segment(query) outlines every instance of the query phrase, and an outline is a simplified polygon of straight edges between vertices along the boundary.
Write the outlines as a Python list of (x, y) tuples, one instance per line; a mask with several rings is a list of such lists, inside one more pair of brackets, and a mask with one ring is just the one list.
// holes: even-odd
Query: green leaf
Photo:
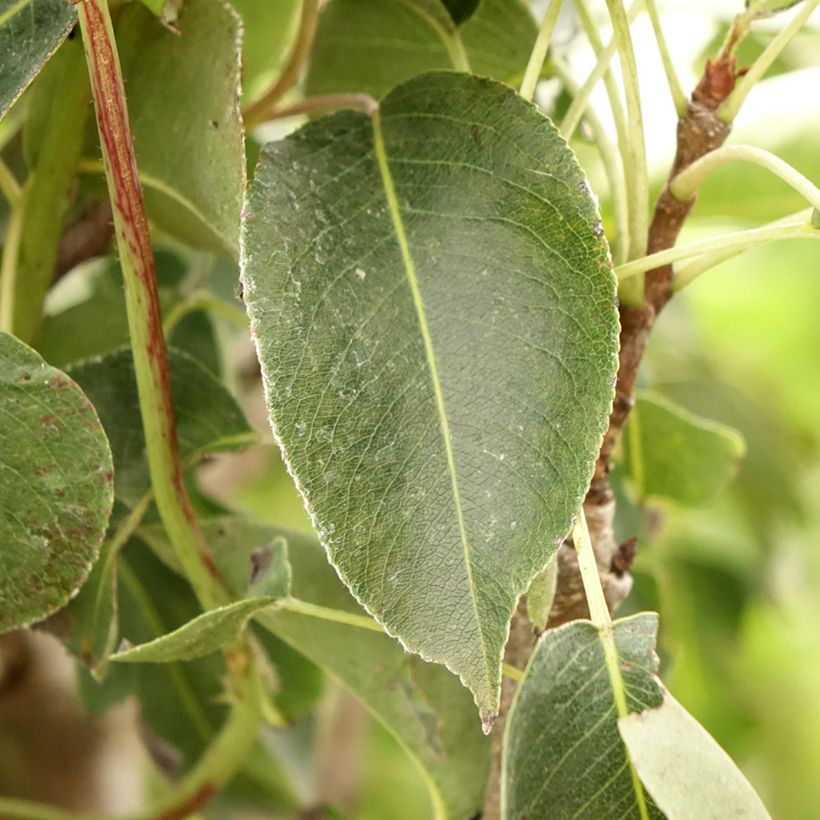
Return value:
[(734, 475), (745, 452), (745, 442), (738, 432), (724, 425), (701, 418), (665, 399), (647, 392), (641, 392), (630, 415), (624, 440), (625, 465), (639, 499), (664, 498), (686, 506), (701, 506), (710, 503)]
[[(75, 364), (68, 371), (87, 393), (96, 407), (109, 438), (114, 457), (117, 498), (129, 505), (135, 504), (149, 488), (150, 484), (134, 369), (130, 350), (121, 350), (102, 357)], [(254, 442), (255, 435), (238, 405), (225, 386), (191, 356), (173, 348), (168, 350), (170, 372), (180, 454), (184, 465), (208, 453), (237, 449)]]
[[(470, 818), (482, 809), (491, 743), (481, 734), (470, 695), (447, 670), (408, 655), (371, 621), (374, 630), (325, 620), (287, 610), (287, 606), (260, 612), (257, 622), (345, 685), (389, 729), (424, 772), (440, 817)], [(365, 621), (369, 621), (328, 564), (321, 546), (314, 537), (293, 533), (237, 516), (228, 515), (201, 519), (202, 528), (216, 562), (234, 594), (244, 594), (254, 550), (283, 536), (287, 541), (293, 575), (292, 594), (299, 600)], [(140, 533), (164, 562), (173, 567), (176, 562), (164, 531), (157, 525), (144, 526)], [(289, 697), (286, 688), (279, 698)], [(297, 679), (292, 685), (303, 686)]]
[(480, 0), (443, 0), (444, 4), (453, 20), (458, 25), (462, 24), (474, 14), (479, 5)]
[(234, 257), (238, 256), (238, 230), (244, 179), (244, 148), (239, 103), (241, 19), (223, 0), (186, 0), (175, 25), (180, 34), (170, 31), (141, 5), (131, 4), (123, 10), (117, 28), (117, 40), (127, 89), (129, 112), (137, 153), (138, 165), (150, 218), (171, 235), (195, 246), (226, 251)]
[(115, 662), (138, 663), (163, 663), (192, 660), (229, 647), (237, 641), (250, 618), (276, 602), (274, 597), (262, 596), (240, 600), (206, 612), (174, 631), (146, 643), (120, 651), (109, 659)]
[(531, 622), (537, 629), (542, 631), (546, 628), (556, 589), (558, 568), (556, 555), (553, 555), (544, 569), (537, 575), (528, 589), (526, 597), (527, 615)]
[(755, 6), (755, 16), (758, 18), (773, 16), (797, 5), (803, 0), (761, 0), (746, 0), (745, 7)]
[(64, 0), (0, 0), (0, 119), (4, 115), (31, 82), (71, 30), (77, 18), (75, 9)]
[(0, 516), (0, 541), (2, 552), (0, 580), (0, 633), (42, 619), (64, 605), (85, 580), (98, 553), (113, 503), (111, 451), (96, 412), (77, 384), (61, 372), (47, 365), (33, 350), (7, 334), (0, 334), (0, 495), (3, 501)]
[(242, 76), (243, 96), (248, 99), (254, 99), (274, 82), (289, 55), (299, 24), (301, 5), (300, 0), (278, 0), (274, 4), (268, 0), (232, 0), (231, 5), (241, 16), (243, 23), (243, 72)]
[(425, 71), (451, 68), (462, 69), (465, 52), (473, 72), (504, 81), (512, 81), (523, 73), (537, 33), (535, 21), (526, 6), (518, 0), (482, 0), (476, 12), (459, 28), (442, 0), (330, 0), (320, 18), (306, 82), (306, 92), (311, 95), (345, 92), (365, 92), (379, 98), (395, 85)]
[(177, 21), (180, 9), (186, 0), (140, 0), (154, 15), (158, 17), (166, 24), (173, 24)]
[(486, 725), (491, 722), (498, 703), (502, 651), (516, 600), (550, 558), (584, 496), (609, 410), (617, 355), (617, 322), (612, 274), (593, 199), (571, 151), (550, 122), (506, 87), (470, 75), (428, 74), (397, 88), (384, 100), (377, 120), (358, 112), (344, 112), (315, 122), (263, 151), (249, 195), (244, 233), (244, 294), (258, 348), (272, 424), (330, 558), (358, 600), (410, 650), (448, 666), (473, 690)]
[[(502, 815), (505, 820), (518, 820), (523, 817), (536, 818), (607, 817), (642, 818), (634, 781), (630, 774), (628, 754), (618, 732), (618, 719), (600, 631), (588, 621), (574, 621), (545, 633), (533, 651), (524, 678), (517, 691), (510, 711), (504, 741), (502, 783)], [(629, 712), (640, 711), (660, 705), (663, 696), (655, 677), (657, 662), (655, 654), (657, 615), (645, 613), (614, 622), (614, 636)], [(648, 817), (663, 818), (657, 808), (647, 799)]]
[(618, 728), (639, 776), (656, 803), (670, 820), (722, 820), (729, 817), (750, 820), (770, 820), (770, 816), (752, 787), (728, 755), (706, 731), (668, 692), (664, 692), (662, 705), (639, 714), (631, 714), (618, 720)]

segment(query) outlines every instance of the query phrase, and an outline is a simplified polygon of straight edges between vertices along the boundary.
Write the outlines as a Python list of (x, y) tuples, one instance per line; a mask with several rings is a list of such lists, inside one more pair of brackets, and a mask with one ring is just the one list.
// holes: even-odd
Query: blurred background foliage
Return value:
[[(710, 271), (674, 299), (658, 323), (641, 373), (643, 387), (697, 415), (738, 430), (746, 445), (734, 478), (697, 506), (686, 507), (638, 491), (622, 452), (612, 478), (619, 497), (619, 537), (639, 536), (634, 588), (621, 614), (650, 607), (661, 612), (662, 674), (673, 694), (701, 721), (745, 771), (775, 818), (816, 819), (820, 798), (820, 506), (820, 260), (816, 244), (795, 241), (762, 247)], [(292, 728), (267, 730), (261, 757), (282, 770), (261, 786), (280, 797), (281, 816), (292, 816), (292, 805), (334, 804), (343, 818), (415, 820), (431, 815), (425, 782), (397, 741), (346, 692), (282, 642), (267, 636), (283, 684), (277, 705), (293, 722)], [(176, 344), (224, 375), (261, 437), (259, 446), (215, 458), (199, 470), (200, 506), (227, 504), (272, 524), (309, 532), (311, 528), (267, 428), (256, 363), (244, 329), (231, 320), (238, 309), (236, 260), (208, 251), (192, 251), (158, 229), (161, 296), (168, 312), (187, 300), (193, 307), (176, 328)], [(752, 95), (738, 119), (732, 140), (757, 145), (779, 154), (810, 179), (820, 182), (820, 105), (820, 19), (815, 16)], [(112, 350), (127, 339), (115, 266), (100, 259), (74, 270), (49, 294), (39, 348), (55, 364)], [(722, 169), (707, 180), (681, 241), (762, 224), (804, 207), (783, 183), (759, 169), (741, 165)], [(232, 0), (245, 23), (244, 98), (249, 102), (271, 84), (284, 64), (298, 25), (298, 0)], [(659, 3), (675, 61), (689, 90), (742, 5), (740, 0)], [(655, 192), (669, 171), (676, 119), (647, 19), (634, 26)], [(595, 149), (580, 136), (574, 144), (601, 200), (607, 231), (613, 228), (605, 179)], [(593, 60), (567, 15), (561, 37), (576, 78), (585, 78)], [(17, 134), (24, 100), (0, 126), (0, 145), (11, 168), (20, 170), (24, 162)], [(285, 134), (301, 122), (294, 117), (258, 128), (246, 139), (250, 165), (262, 142)], [(765, 21), (740, 49), (740, 63), (752, 60), (783, 21)], [(549, 78), (539, 92), (546, 112), (567, 101)], [(248, 771), (233, 793), (252, 798), (261, 780)], [(235, 804), (217, 803), (205, 812), (212, 817), (237, 816)], [(219, 297), (223, 308), (216, 311), (190, 300), (203, 292)], [(605, 99), (596, 94), (592, 102), (607, 123)], [(91, 337), (75, 332), (92, 320), (99, 331)], [(133, 547), (133, 558), (150, 563), (156, 559)], [(96, 685), (82, 672), (82, 690)]]

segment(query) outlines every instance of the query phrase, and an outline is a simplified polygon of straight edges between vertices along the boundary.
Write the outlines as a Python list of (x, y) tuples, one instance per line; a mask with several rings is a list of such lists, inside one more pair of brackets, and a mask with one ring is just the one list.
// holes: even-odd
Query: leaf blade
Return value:
[(314, 123), (263, 152), (248, 202), (243, 244), (244, 293), (262, 367), (272, 424), (329, 556), (358, 600), (410, 649), (455, 671), (473, 690), (485, 721), (489, 724), (497, 704), (503, 644), (517, 597), (546, 563), (583, 497), (608, 413), (617, 348), (613, 282), (606, 247), (598, 235), (595, 206), (574, 157), (547, 120), (505, 87), (467, 75), (429, 74), (400, 86), (382, 102), (378, 124), (358, 112), (344, 112)]

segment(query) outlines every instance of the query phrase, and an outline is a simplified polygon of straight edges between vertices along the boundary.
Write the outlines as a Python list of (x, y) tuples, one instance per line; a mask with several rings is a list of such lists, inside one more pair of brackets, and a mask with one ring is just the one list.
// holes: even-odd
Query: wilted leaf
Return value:
[(275, 603), (275, 597), (261, 596), (242, 600), (205, 612), (174, 631), (146, 643), (125, 649), (113, 655), (110, 660), (117, 662), (142, 663), (163, 663), (192, 660), (226, 648), (236, 642), (249, 619), (255, 614)]
[(0, 523), (0, 633), (42, 619), (64, 605), (85, 580), (98, 553), (113, 502), (111, 452), (96, 411), (77, 385), (63, 373), (47, 365), (33, 350), (7, 334), (0, 334), (0, 495), (3, 499)]
[(125, 79), (130, 117), (149, 217), (169, 233), (194, 246), (223, 250), (238, 256), (238, 229), (244, 178), (244, 148), (239, 106), (240, 42), (241, 23), (236, 13), (223, 0), (186, 0), (175, 25), (178, 35), (167, 28), (140, 4), (129, 4), (121, 14), (117, 28), (117, 40)]
[[(121, 350), (102, 357), (79, 363), (69, 368), (69, 373), (84, 389), (96, 407), (110, 440), (114, 457), (117, 498), (132, 506), (149, 489), (150, 481), (131, 350)], [(178, 439), (182, 462), (186, 463), (206, 453), (236, 449), (254, 442), (255, 435), (238, 405), (225, 386), (197, 361), (185, 353), (171, 348), (168, 353)]]
[(624, 439), (625, 464), (639, 498), (665, 498), (687, 506), (708, 505), (734, 474), (745, 451), (745, 443), (739, 433), (729, 427), (697, 416), (665, 399), (643, 391), (638, 397), (629, 419)]
[(244, 238), (244, 294), (257, 344), (273, 427), (329, 555), (355, 596), (408, 648), (457, 672), (473, 691), (486, 723), (497, 710), (502, 651), (514, 605), (568, 530), (586, 489), (609, 410), (618, 341), (613, 279), (593, 200), (575, 157), (550, 122), (506, 87), (468, 75), (428, 74), (399, 87), (384, 100), (378, 119), (346, 111), (316, 122), (263, 151), (250, 192)]
[[(505, 820), (518, 820), (523, 817), (561, 819), (575, 817), (602, 818), (607, 816), (642, 819), (636, 785), (630, 773), (628, 754), (618, 732), (618, 718), (600, 630), (588, 621), (575, 621), (544, 633), (536, 647), (510, 710), (504, 742), (502, 785), (502, 813)], [(659, 706), (663, 697), (655, 678), (656, 667), (655, 644), (658, 616), (646, 613), (614, 622), (613, 629), (629, 712)], [(664, 817), (644, 792), (643, 796), (650, 818)]]
[(37, 74), (45, 63), (63, 41), (77, 20), (75, 9), (65, 0), (0, 0), (0, 119), (4, 115)]
[(727, 818), (743, 818), (747, 820), (769, 820), (769, 815), (754, 790), (728, 755), (706, 731), (668, 692), (664, 692), (662, 705), (638, 714), (631, 714), (618, 720), (618, 727), (639, 776), (656, 803), (670, 820), (723, 820)]
[(537, 33), (535, 21), (526, 6), (518, 0), (482, 0), (478, 9), (459, 27), (441, 0), (330, 0), (320, 19), (306, 83), (306, 92), (311, 95), (341, 92), (364, 92), (379, 97), (395, 85), (425, 71), (440, 69), (460, 68), (465, 54), (473, 72), (509, 82), (523, 73)]

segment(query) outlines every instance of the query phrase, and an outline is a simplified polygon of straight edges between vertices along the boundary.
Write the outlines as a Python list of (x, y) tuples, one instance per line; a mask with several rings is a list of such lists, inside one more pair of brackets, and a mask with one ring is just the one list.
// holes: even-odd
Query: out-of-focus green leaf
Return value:
[(174, 24), (178, 17), (180, 8), (186, 0), (141, 0), (142, 3), (166, 24)]
[(706, 731), (668, 692), (664, 692), (662, 705), (637, 714), (631, 714), (618, 720), (618, 728), (642, 783), (669, 820), (723, 820), (728, 817), (749, 820), (769, 820), (769, 815), (754, 790), (728, 755)]
[(130, 663), (164, 663), (196, 659), (228, 647), (236, 642), (251, 616), (274, 604), (276, 598), (262, 596), (239, 600), (228, 605), (205, 612), (174, 631), (148, 642), (122, 650), (111, 657), (110, 661)]
[(523, 73), (537, 33), (536, 24), (527, 7), (519, 0), (482, 0), (476, 11), (459, 27), (441, 0), (331, 0), (323, 12), (319, 23), (305, 89), (309, 95), (343, 92), (364, 92), (379, 98), (394, 86), (420, 73), (435, 69), (460, 68), (460, 55), (465, 54), (474, 73), (510, 82)]
[(0, 0), (0, 118), (2, 118), (66, 37), (77, 20), (76, 11), (66, 0)]
[(641, 392), (630, 415), (624, 438), (625, 465), (631, 477), (634, 489), (639, 498), (664, 498), (686, 506), (708, 505), (734, 474), (745, 451), (744, 439), (735, 430), (715, 422), (700, 418), (665, 399), (647, 392)]
[(64, 605), (85, 580), (98, 553), (112, 507), (112, 457), (103, 428), (93, 407), (76, 383), (61, 372), (47, 365), (35, 352), (10, 335), (0, 334), (0, 495), (3, 504), (0, 513), (0, 633), (42, 619)]
[(279, 71), (286, 62), (297, 31), (300, 16), (301, 0), (277, 0), (273, 3), (268, 0), (232, 0), (231, 5), (241, 16), (243, 23), (243, 44), (242, 48), (243, 62), (243, 97), (253, 99), (265, 88), (273, 83)]
[(746, 8), (753, 6), (755, 7), (755, 17), (765, 17), (772, 16), (795, 6), (799, 4), (803, 0), (761, 0), (746, 0)]
[[(112, 256), (83, 263), (60, 279), (52, 288), (46, 301), (46, 312), (37, 339), (37, 349), (51, 364), (65, 366), (82, 359), (108, 354), (130, 343), (121, 271), (117, 262)], [(173, 328), (167, 339), (169, 345), (190, 354), (214, 373), (220, 373), (220, 352), (210, 317), (202, 310), (196, 310), (183, 317)], [(155, 252), (157, 280), (161, 309), (164, 317), (187, 298), (184, 283), (187, 271), (182, 259), (174, 253), (160, 249)], [(90, 327), (94, 328), (93, 334), (84, 330)]]
[[(481, 809), (490, 751), (490, 741), (481, 734), (470, 695), (447, 670), (406, 654), (398, 643), (379, 631), (322, 620), (282, 609), (270, 609), (256, 616), (259, 623), (348, 687), (395, 736), (424, 772), (440, 816), (468, 819)], [(223, 516), (200, 522), (216, 562), (236, 594), (241, 594), (251, 566), (251, 554), (260, 545), (270, 543), (279, 536), (286, 537), (293, 575), (292, 594), (300, 601), (366, 617), (325, 559), (325, 554), (315, 538), (286, 531), (236, 516)], [(163, 532), (156, 527), (145, 527), (141, 532), (167, 563), (175, 564)]]
[(475, 13), (481, 0), (443, 0), (444, 4), (453, 20), (457, 25), (461, 25)]
[[(119, 500), (134, 505), (150, 487), (150, 482), (131, 350), (121, 350), (102, 357), (79, 363), (69, 368), (70, 374), (84, 389), (96, 407), (109, 438), (114, 456), (116, 493)], [(180, 455), (184, 464), (208, 453), (237, 449), (253, 442), (256, 437), (242, 411), (225, 386), (191, 356), (172, 348), (169, 352), (169, 363)]]
[[(502, 784), (502, 815), (505, 820), (518, 820), (523, 817), (536, 818), (607, 817), (642, 818), (638, 802), (644, 799), (650, 818), (664, 817), (646, 794), (640, 795), (630, 772), (628, 753), (618, 732), (618, 718), (600, 631), (588, 621), (575, 621), (544, 633), (532, 654), (523, 681), (519, 684), (509, 716), (504, 741)], [(655, 655), (657, 615), (646, 613), (614, 622), (613, 631), (629, 712), (640, 711), (660, 705), (663, 696), (655, 678), (657, 659)]]
[(526, 599), (527, 615), (534, 626), (540, 630), (546, 629), (547, 621), (555, 594), (557, 579), (557, 560), (554, 554), (546, 566), (536, 577), (531, 584), (527, 592)]
[(244, 177), (244, 147), (239, 107), (240, 41), (241, 23), (238, 16), (224, 0), (186, 0), (175, 24), (179, 34), (170, 31), (143, 6), (130, 3), (122, 12), (117, 27), (117, 39), (126, 85), (130, 117), (149, 217), (167, 232), (192, 245), (223, 251), (238, 256), (238, 232)]
[(574, 156), (551, 123), (507, 87), (465, 74), (425, 74), (394, 90), (381, 104), (378, 121), (360, 112), (345, 112), (317, 121), (263, 151), (249, 197), (243, 244), (244, 296), (258, 347), (272, 422), (329, 556), (359, 601), (412, 651), (448, 666), (472, 689), (486, 724), (497, 710), (503, 648), (515, 604), (566, 533), (584, 495), (610, 407), (617, 346), (613, 278), (593, 199)]

